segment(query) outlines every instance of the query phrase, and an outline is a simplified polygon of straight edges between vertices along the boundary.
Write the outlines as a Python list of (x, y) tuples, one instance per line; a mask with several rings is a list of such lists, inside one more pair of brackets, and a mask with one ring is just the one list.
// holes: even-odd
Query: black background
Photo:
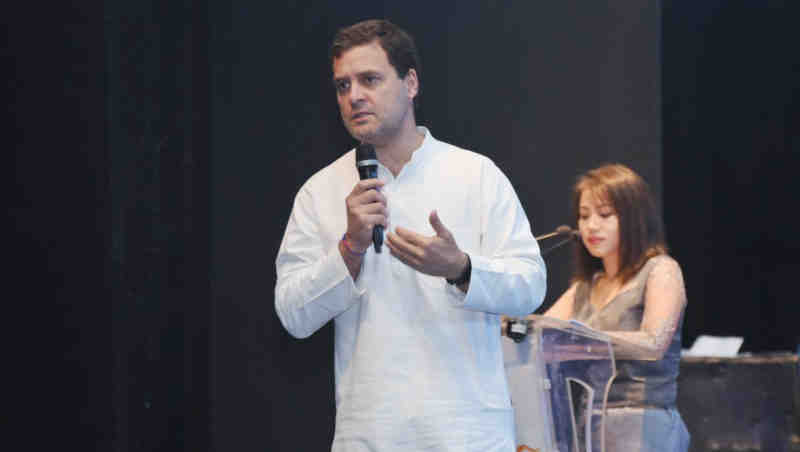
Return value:
[[(615, 2), (613, 7), (574, 1), (547, 5), (528, 2), (459, 2), (457, 8), (430, 2), (217, 2), (108, 2), (50, 7), (23, 5), (7, 18), (7, 141), (15, 152), (6, 179), (10, 184), (7, 311), (14, 418), (34, 428), (26, 437), (30, 445), (51, 441), (98, 450), (327, 450), (332, 434), (332, 337), (327, 326), (305, 341), (292, 340), (282, 329), (273, 311), (274, 259), (294, 194), (304, 179), (353, 145), (338, 120), (326, 49), (336, 28), (369, 17), (387, 17), (415, 35), (423, 57), (420, 118), (438, 138), (489, 155), (513, 181), (537, 235), (568, 222), (568, 188), (579, 172), (608, 160), (624, 161), (645, 176), (663, 200), (669, 244), (683, 268), (689, 298), (683, 339), (688, 346), (698, 334), (743, 335), (745, 352), (795, 349), (799, 308), (793, 290), (798, 242), (794, 221), (800, 59), (795, 51), (797, 6), (788, 2)], [(549, 304), (567, 284), (569, 252), (565, 248), (548, 256)]]

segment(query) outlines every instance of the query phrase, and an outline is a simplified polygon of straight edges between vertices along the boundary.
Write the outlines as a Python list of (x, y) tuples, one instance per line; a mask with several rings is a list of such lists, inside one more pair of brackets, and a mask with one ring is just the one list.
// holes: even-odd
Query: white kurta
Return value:
[(402, 226), (426, 235), (435, 235), (427, 217), (434, 208), (472, 262), (471, 280), (467, 295), (446, 283), (445, 279), (421, 274), (392, 256), (385, 244), (380, 255), (371, 247), (365, 255), (359, 275), (354, 283), (340, 255), (337, 245), (346, 229), (345, 199), (358, 180), (354, 149), (313, 175), (298, 192), (277, 259), (276, 310), (285, 328), (296, 337), (307, 337), (333, 318), (335, 323), (336, 427), (332, 450), (336, 452), (373, 451), (514, 451), (514, 424), (500, 346), (500, 314), (523, 316), (533, 312), (543, 301), (546, 285), (546, 270), (527, 218), (509, 181), (488, 158), (436, 140), (425, 128), (419, 128), (427, 136), (396, 178), (380, 164), (377, 177), (386, 182), (382, 190), (388, 201), (389, 227)]

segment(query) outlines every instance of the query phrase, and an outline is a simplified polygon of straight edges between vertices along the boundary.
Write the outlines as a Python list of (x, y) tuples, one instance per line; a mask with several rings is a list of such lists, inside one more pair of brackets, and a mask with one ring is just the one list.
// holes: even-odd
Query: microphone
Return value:
[(580, 236), (580, 232), (578, 230), (574, 230), (566, 225), (562, 225), (557, 227), (555, 231), (541, 235), (535, 238), (537, 241), (546, 239), (557, 236), (567, 235), (567, 237), (549, 248), (541, 252), (543, 257), (552, 251), (573, 240), (579, 240)]
[[(360, 143), (356, 149), (356, 166), (361, 180), (375, 178), (377, 178), (378, 161), (376, 155), (373, 145), (366, 143)], [(383, 240), (383, 226), (378, 224), (373, 227), (372, 235), (376, 254), (380, 253)]]
[(537, 241), (547, 239), (551, 237), (568, 234), (571, 234), (576, 236), (580, 235), (579, 231), (571, 229), (567, 224), (559, 226), (552, 232), (541, 235), (535, 238)]
[(511, 317), (506, 320), (506, 336), (512, 339), (514, 342), (519, 343), (525, 338), (528, 333), (530, 329), (530, 321), (523, 318), (515, 318)]

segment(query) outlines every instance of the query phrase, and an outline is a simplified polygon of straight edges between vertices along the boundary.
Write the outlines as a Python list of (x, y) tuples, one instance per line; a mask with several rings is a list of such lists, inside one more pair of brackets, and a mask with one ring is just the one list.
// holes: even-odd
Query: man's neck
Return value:
[(375, 147), (378, 160), (396, 177), (408, 161), (410, 161), (413, 152), (421, 146), (425, 138), (425, 134), (417, 129), (415, 125), (405, 129), (403, 133), (384, 145), (376, 145)]

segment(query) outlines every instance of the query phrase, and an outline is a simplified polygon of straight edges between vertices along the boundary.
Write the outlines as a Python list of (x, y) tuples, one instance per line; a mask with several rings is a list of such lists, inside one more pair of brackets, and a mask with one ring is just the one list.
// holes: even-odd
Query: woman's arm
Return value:
[(655, 360), (661, 359), (668, 348), (676, 331), (682, 313), (687, 302), (681, 269), (676, 261), (668, 256), (658, 257), (659, 261), (648, 276), (644, 297), (644, 310), (642, 322), (639, 331), (630, 332), (618, 331), (606, 332), (610, 335), (635, 344), (638, 352), (645, 353), (641, 358)]
[(564, 320), (569, 320), (573, 315), (574, 300), (577, 284), (578, 283), (573, 283), (556, 301), (544, 314), (544, 315)]

